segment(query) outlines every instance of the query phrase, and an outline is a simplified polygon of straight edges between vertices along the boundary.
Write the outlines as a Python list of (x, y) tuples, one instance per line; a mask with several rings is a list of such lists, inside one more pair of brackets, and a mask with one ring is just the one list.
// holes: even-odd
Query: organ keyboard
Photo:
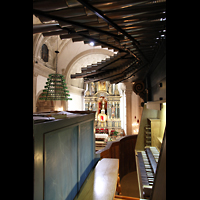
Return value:
[(140, 196), (144, 197), (142, 198), (146, 198), (150, 197), (151, 194), (154, 181), (154, 179), (156, 172), (158, 162), (159, 158), (159, 152), (157, 148), (155, 147), (150, 147), (146, 146), (144, 151), (136, 151), (136, 157), (138, 177), (140, 181), (139, 180), (140, 194), (141, 192)]
[(155, 101), (153, 102), (148, 102), (144, 104), (139, 131), (135, 148), (136, 167), (137, 173), (138, 182), (139, 190), (139, 195), (141, 199), (148, 199), (153, 200), (166, 199), (166, 101)]

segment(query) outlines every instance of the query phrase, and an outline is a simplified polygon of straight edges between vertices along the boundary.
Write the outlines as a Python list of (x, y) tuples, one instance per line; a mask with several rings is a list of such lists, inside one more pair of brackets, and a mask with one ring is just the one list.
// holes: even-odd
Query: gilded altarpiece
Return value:
[(120, 99), (121, 97), (118, 90), (118, 86), (114, 84), (110, 84), (110, 82), (108, 81), (103, 81), (105, 82), (98, 81), (100, 82), (93, 82), (87, 83), (86, 87), (85, 98), (84, 96), (85, 102), (85, 110), (87, 110), (96, 111), (95, 120), (95, 126), (98, 128), (107, 128), (108, 130), (115, 129), (121, 129), (120, 110)]

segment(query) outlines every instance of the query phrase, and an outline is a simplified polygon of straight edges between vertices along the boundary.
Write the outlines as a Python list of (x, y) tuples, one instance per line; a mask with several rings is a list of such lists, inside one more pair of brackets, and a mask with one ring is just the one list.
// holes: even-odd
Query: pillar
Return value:
[(36, 112), (36, 102), (37, 104), (36, 100), (37, 102), (36, 96), (37, 82), (37, 78), (38, 74), (37, 73), (33, 73), (33, 112)]
[(126, 117), (127, 133), (125, 134), (129, 135), (132, 135), (132, 90), (133, 92), (132, 87), (132, 83), (130, 82), (124, 82), (126, 86), (126, 92), (125, 90), (126, 98)]

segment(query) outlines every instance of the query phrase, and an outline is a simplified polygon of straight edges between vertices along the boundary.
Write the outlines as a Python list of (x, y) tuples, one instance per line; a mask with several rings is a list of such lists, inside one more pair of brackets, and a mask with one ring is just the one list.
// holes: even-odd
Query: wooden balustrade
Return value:
[(118, 158), (119, 160), (119, 170), (120, 178), (122, 179), (123, 176), (131, 172), (136, 171), (135, 151), (135, 147), (137, 138), (137, 135), (130, 135), (122, 137), (120, 140), (117, 141), (109, 142), (108, 143), (105, 148), (100, 150), (96, 152), (96, 154), (100, 154), (100, 157), (103, 158)]

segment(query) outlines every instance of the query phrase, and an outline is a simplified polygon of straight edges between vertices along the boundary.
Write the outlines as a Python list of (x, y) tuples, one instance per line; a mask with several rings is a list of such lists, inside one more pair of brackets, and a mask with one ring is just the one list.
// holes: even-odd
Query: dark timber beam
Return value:
[[(109, 32), (105, 31), (89, 26), (84, 25), (84, 24), (72, 21), (65, 19), (62, 18), (57, 16), (51, 15), (42, 11), (41, 11), (34, 9), (33, 10), (33, 14), (40, 15), (49, 18), (51, 20), (57, 20), (57, 21), (66, 23), (71, 24), (73, 25), (82, 27), (87, 29), (92, 30), (96, 32), (111, 36), (118, 39), (120, 39), (124, 36), (118, 35), (116, 35)], [(122, 46), (121, 48), (111, 45), (100, 40), (92, 38), (92, 37), (82, 34), (78, 33), (80, 32), (73, 32), (71, 33), (76, 33), (85, 38), (93, 40), (93, 41), (109, 47), (117, 50), (121, 52), (127, 52), (129, 51)], [(71, 30), (66, 27), (61, 27), (61, 28), (70, 32), (70, 31)]]
[(50, 23), (48, 24), (34, 24), (33, 27), (33, 34), (38, 33), (46, 32), (51, 31), (57, 31), (62, 30), (59, 25), (58, 23)]
[[(81, 27), (85, 29), (90, 30), (103, 34), (116, 38), (118, 40), (122, 39), (122, 36), (121, 35), (117, 35), (109, 32), (108, 31), (104, 31), (100, 29), (90, 26), (85, 25), (82, 23), (77, 22), (66, 19), (64, 19), (64, 18), (49, 14), (39, 10), (33, 9), (33, 14), (38, 15), (40, 15), (48, 18), (52, 20), (52, 19), (62, 22), (70, 24)], [(61, 28), (63, 28), (62, 26)]]
[(83, 5), (85, 6), (93, 12), (99, 17), (101, 18), (109, 24), (111, 25), (120, 32), (124, 35), (126, 36), (132, 41), (136, 44), (139, 45), (139, 42), (137, 41), (122, 29), (103, 13), (98, 9), (94, 7), (90, 4), (84, 0), (76, 0), (78, 1)]
[[(99, 17), (103, 19), (106, 22), (111, 25), (117, 30), (122, 33), (122, 34), (128, 38), (134, 43), (137, 50), (146, 62), (148, 62), (148, 60), (141, 51), (138, 47), (137, 45), (141, 44), (136, 40), (124, 30), (115, 23), (102, 12), (98, 9), (94, 7), (90, 4), (84, 0), (76, 0), (78, 1), (83, 5), (85, 6), (93, 12)], [(130, 51), (129, 52), (130, 54), (134, 56), (138, 61), (140, 59), (134, 54)]]

